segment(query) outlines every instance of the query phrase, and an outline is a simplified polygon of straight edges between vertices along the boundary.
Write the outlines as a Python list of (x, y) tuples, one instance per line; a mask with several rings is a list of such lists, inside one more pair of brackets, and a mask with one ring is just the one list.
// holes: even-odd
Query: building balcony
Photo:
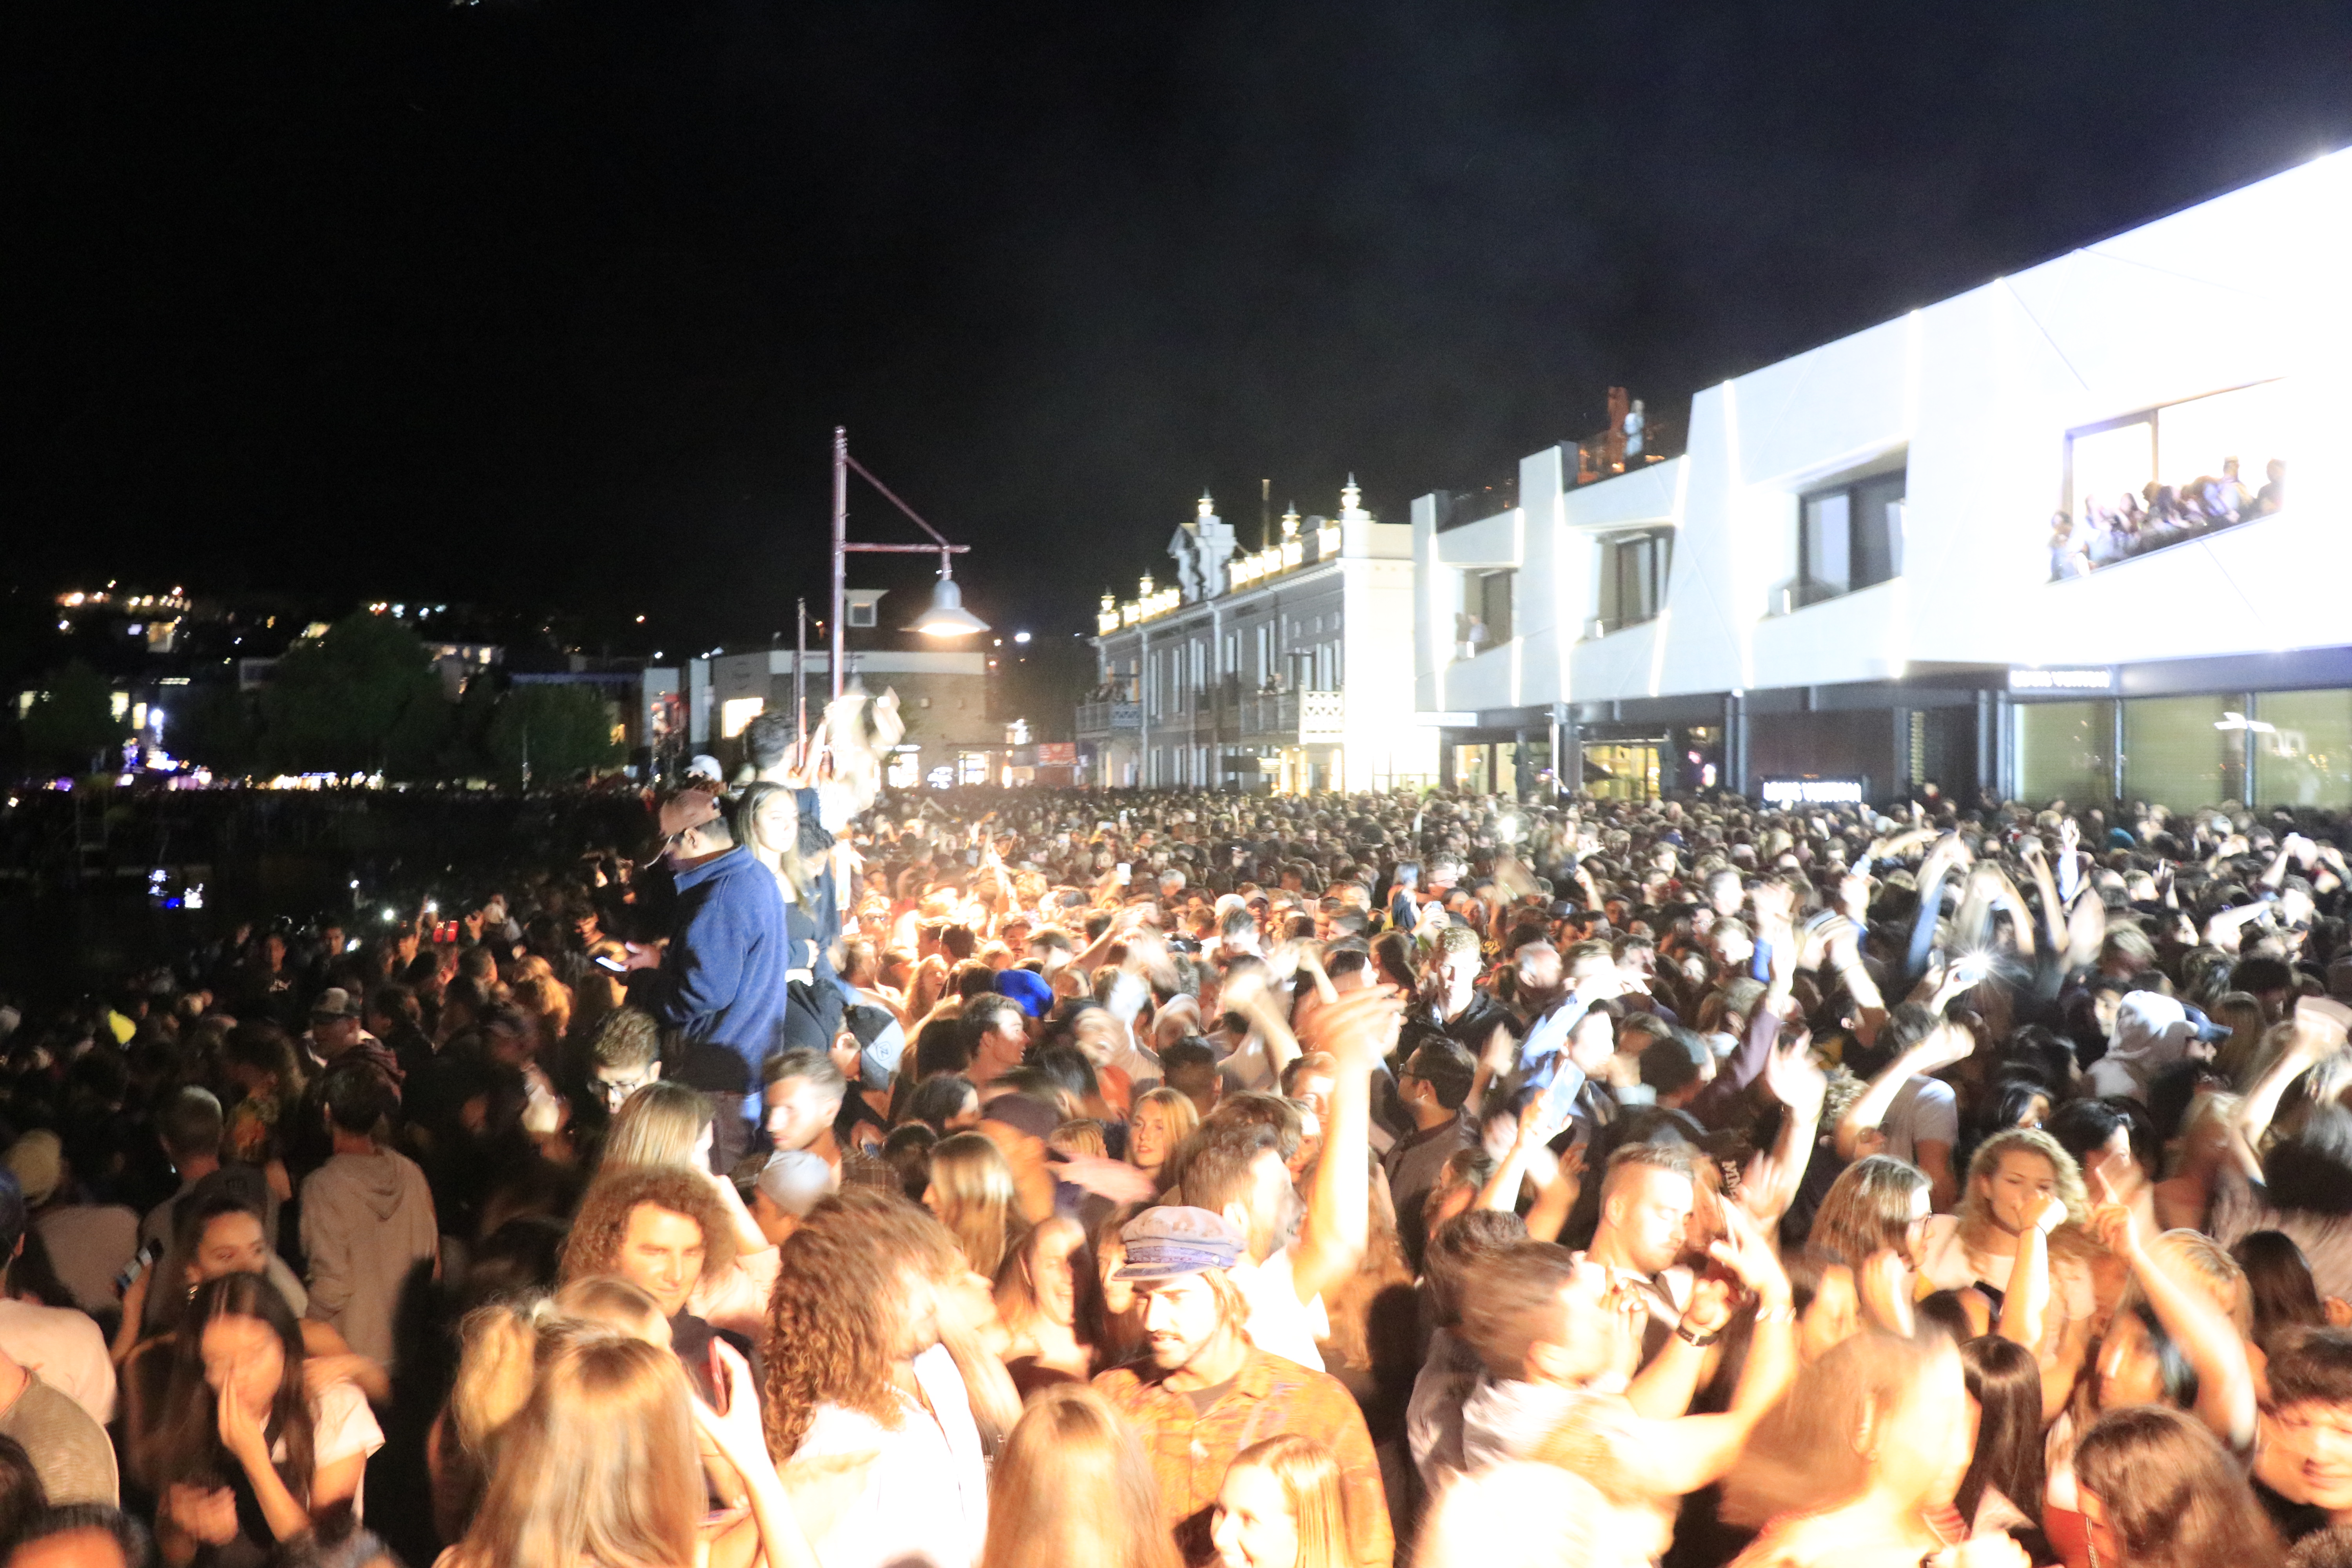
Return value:
[(1140, 703), (1128, 700), (1102, 700), (1079, 703), (1076, 710), (1076, 731), (1080, 738), (1096, 739), (1106, 738), (1117, 731), (1139, 731), (1142, 726)]
[(1331, 742), (1339, 740), (1344, 721), (1344, 694), (1337, 690), (1287, 690), (1244, 694), (1238, 701), (1238, 722), (1243, 737), (1286, 745)]

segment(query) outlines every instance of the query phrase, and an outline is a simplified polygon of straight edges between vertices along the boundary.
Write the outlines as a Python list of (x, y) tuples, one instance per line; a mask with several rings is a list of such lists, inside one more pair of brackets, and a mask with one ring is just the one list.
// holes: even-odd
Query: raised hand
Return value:
[(1824, 1102), (1828, 1082), (1826, 1073), (1813, 1062), (1810, 1049), (1810, 1033), (1800, 1031), (1785, 1045), (1776, 1045), (1767, 1058), (1763, 1074), (1767, 1087), (1775, 1099), (1799, 1116), (1818, 1121)]
[(1303, 1044), (1307, 1049), (1328, 1052), (1347, 1068), (1363, 1070), (1384, 1058), (1394, 1047), (1403, 1017), (1403, 1000), (1383, 987), (1351, 990), (1324, 1003), (1307, 1022)]
[(1766, 1306), (1784, 1306), (1789, 1300), (1790, 1284), (1774, 1251), (1754, 1221), (1731, 1204), (1717, 1205), (1724, 1233), (1707, 1246), (1708, 1255), (1736, 1276)]
[(1719, 1333), (1729, 1322), (1734, 1308), (1732, 1291), (1727, 1281), (1703, 1277), (1695, 1283), (1689, 1303), (1681, 1313), (1680, 1327), (1692, 1334), (1704, 1337)]
[[(1555, 1097), (1548, 1092), (1535, 1095), (1519, 1114), (1517, 1134), (1517, 1147), (1532, 1149), (1546, 1146), (1568, 1122), (1568, 1107), (1555, 1104)], [(1582, 1168), (1579, 1154), (1579, 1169)]]
[(1961, 1025), (1948, 1022), (1941, 1022), (1914, 1048), (1917, 1074), (1930, 1074), (1967, 1059), (1977, 1049), (1974, 1034)]

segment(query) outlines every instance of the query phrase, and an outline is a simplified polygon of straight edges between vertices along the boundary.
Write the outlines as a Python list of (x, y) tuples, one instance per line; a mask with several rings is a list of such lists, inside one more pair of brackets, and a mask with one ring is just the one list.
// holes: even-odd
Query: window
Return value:
[(2352, 691), (2337, 689), (2258, 694), (2254, 699), (2252, 743), (2257, 805), (2325, 807), (2339, 811), (2352, 805)]
[(2115, 707), (2110, 700), (2020, 703), (2014, 710), (2017, 781), (2020, 795), (2035, 802), (2063, 799), (2075, 805), (2109, 803), (2113, 796)]
[(1658, 531), (1630, 536), (1602, 542), (1603, 561), (1600, 586), (1600, 636), (1624, 626), (1655, 619), (1663, 605), (1672, 549), (1672, 532)]
[(2125, 700), (2123, 707), (2124, 781), (2126, 796), (2187, 809), (2210, 802), (2241, 800), (2245, 754), (2244, 697), (2212, 695)]
[(1510, 594), (1520, 574), (1507, 566), (1499, 572), (1475, 572), (1470, 578), (1470, 611), (1487, 630), (1481, 648), (1496, 648), (1510, 641)]
[(2284, 510), (2287, 448), (2295, 443), (2295, 410), (2284, 381), (2273, 381), (2177, 403), (2075, 429), (2067, 436), (2068, 509), (2051, 546), (2053, 579), (2074, 576), (2189, 539)]
[(877, 626), (877, 605), (872, 602), (849, 604), (846, 612), (846, 626), (852, 628), (872, 628)]
[(1800, 607), (1885, 582), (1899, 574), (1906, 474), (1899, 471), (1868, 478), (1807, 494), (1801, 499), (1798, 576), (1790, 607)]
[(1271, 622), (1262, 622), (1255, 628), (1256, 660), (1254, 676), (1257, 684), (1263, 686), (1272, 679), (1274, 653), (1273, 626)]

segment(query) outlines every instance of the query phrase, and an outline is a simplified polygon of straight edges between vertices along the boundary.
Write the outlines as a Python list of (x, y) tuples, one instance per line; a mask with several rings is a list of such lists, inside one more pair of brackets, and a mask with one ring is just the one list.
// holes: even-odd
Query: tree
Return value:
[(163, 735), (164, 749), (175, 756), (205, 765), (219, 774), (236, 776), (250, 771), (258, 754), (259, 723), (253, 696), (231, 683), (192, 688), (168, 712)]
[(527, 756), (530, 779), (541, 783), (568, 779), (582, 773), (617, 766), (623, 759), (623, 747), (615, 738), (612, 705), (594, 689), (583, 685), (532, 682), (511, 687), (499, 700), (486, 736), (486, 750), (494, 775), (504, 784), (521, 783)]
[(88, 663), (76, 659), (52, 674), (24, 717), (23, 730), (28, 760), (74, 772), (110, 770), (121, 763), (121, 747), (130, 733), (127, 722), (114, 715), (112, 689)]
[(373, 773), (411, 777), (429, 768), (449, 718), (439, 681), (423, 643), (395, 620), (362, 610), (345, 616), (319, 640), (298, 643), (278, 663), (273, 682), (262, 694), (264, 765), (284, 772)]

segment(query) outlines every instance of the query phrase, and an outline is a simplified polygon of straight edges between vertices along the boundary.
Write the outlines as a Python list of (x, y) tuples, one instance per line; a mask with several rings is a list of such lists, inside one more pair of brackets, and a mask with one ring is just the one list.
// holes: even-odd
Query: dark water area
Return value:
[(52, 790), (20, 791), (0, 812), (0, 994), (43, 1007), (66, 1003), (232, 932), (239, 923), (337, 917), (355, 937), (382, 925), (384, 908), (411, 912), (426, 897), (451, 911), (530, 871), (551, 869), (599, 847), (641, 857), (650, 846), (651, 821), (635, 794), (620, 792), (515, 795), (430, 791), (282, 791), (221, 789), (74, 795)]

